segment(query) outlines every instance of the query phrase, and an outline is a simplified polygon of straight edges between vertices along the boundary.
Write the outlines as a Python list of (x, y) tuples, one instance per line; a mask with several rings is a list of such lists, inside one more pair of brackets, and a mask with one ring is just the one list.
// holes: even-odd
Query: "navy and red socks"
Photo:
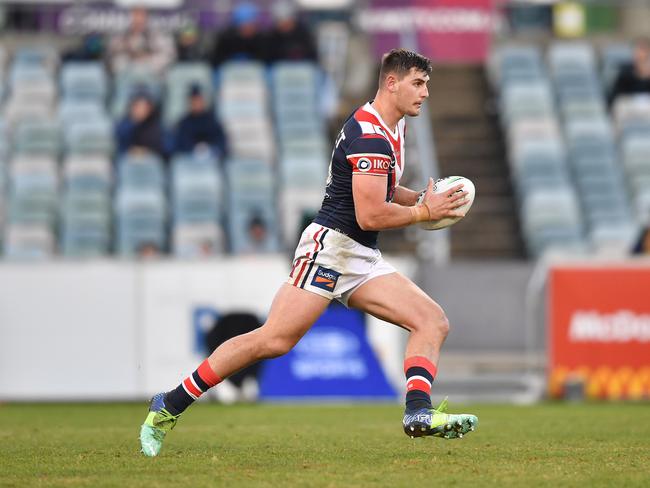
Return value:
[(173, 390), (166, 393), (164, 400), (167, 411), (173, 415), (178, 415), (183, 412), (204, 393), (209, 389), (223, 380), (214, 372), (206, 359), (200, 365), (191, 375), (186, 378)]
[(430, 395), (431, 391), (431, 387), (437, 371), (436, 366), (424, 356), (415, 356), (405, 359), (404, 366), (404, 370), (406, 378), (406, 410), (412, 411), (424, 408), (432, 408)]

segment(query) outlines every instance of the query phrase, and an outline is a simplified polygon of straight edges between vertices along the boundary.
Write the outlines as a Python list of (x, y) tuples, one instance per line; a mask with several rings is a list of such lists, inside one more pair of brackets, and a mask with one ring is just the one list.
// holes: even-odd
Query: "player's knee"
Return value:
[(274, 337), (267, 341), (264, 345), (264, 358), (273, 358), (281, 356), (289, 352), (297, 342), (287, 337)]
[(437, 329), (439, 334), (444, 338), (446, 338), (449, 332), (450, 326), (449, 321), (445, 313), (441, 310), (435, 322), (435, 326)]
[(446, 338), (449, 332), (450, 325), (446, 315), (440, 307), (434, 304), (431, 306), (423, 307), (419, 312), (414, 314), (414, 320), (410, 327), (406, 327), (412, 331), (416, 331), (422, 333), (434, 335), (442, 338)]

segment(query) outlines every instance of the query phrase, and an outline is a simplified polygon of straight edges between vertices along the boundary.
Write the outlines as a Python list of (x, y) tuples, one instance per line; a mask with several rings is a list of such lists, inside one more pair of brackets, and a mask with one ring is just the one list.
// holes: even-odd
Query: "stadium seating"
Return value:
[(10, 225), (6, 228), (5, 245), (4, 255), (9, 259), (16, 260), (41, 260), (50, 258), (54, 255), (55, 243), (54, 237), (50, 229), (45, 226), (37, 224), (20, 224), (18, 225)]
[(171, 197), (172, 201), (173, 237), (172, 242), (173, 252), (176, 256), (189, 258), (222, 253), (225, 248), (225, 242), (221, 225), (223, 218), (223, 198), (219, 162), (209, 154), (202, 155), (184, 155), (175, 157), (172, 162), (171, 171)]
[(92, 257), (105, 255), (109, 252), (111, 245), (112, 217), (111, 206), (111, 181), (112, 177), (110, 160), (105, 156), (72, 155), (66, 159), (63, 166), (64, 176), (64, 189), (62, 210), (61, 245), (61, 253), (67, 257)]
[(272, 121), (267, 107), (268, 93), (263, 64), (257, 62), (247, 61), (225, 63), (219, 73), (219, 87), (216, 107), (217, 113), (222, 121), (230, 142), (231, 156), (236, 159), (254, 159), (266, 161), (270, 164), (274, 160), (276, 155)]
[(327, 178), (329, 150), (325, 138), (322, 120), (318, 115), (321, 109), (318, 102), (318, 95), (321, 84), (319, 68), (313, 63), (293, 63), (285, 62), (274, 65), (271, 71), (272, 96), (275, 120), (279, 144), (279, 172), (282, 188), (280, 206), (284, 224), (283, 239), (285, 246), (289, 247), (293, 246), (304, 215), (315, 213), (321, 202), (323, 185)]
[[(227, 248), (236, 253), (279, 251), (283, 244), (293, 245), (305, 215), (312, 215), (320, 205), (330, 152), (319, 95), (323, 83), (319, 66), (309, 63), (295, 62), (279, 63), (269, 68), (258, 62), (227, 62), (214, 74), (205, 62), (176, 63), (161, 76), (139, 67), (111, 76), (101, 63), (88, 61), (59, 62), (59, 55), (52, 46), (16, 47), (10, 55), (0, 47), (0, 243), (2, 252), (15, 258), (36, 259), (58, 252), (68, 258), (96, 257), (113, 253), (132, 257), (146, 243), (180, 257), (188, 258), (223, 253)], [(145, 90), (161, 103), (164, 122), (169, 128), (186, 110), (189, 87), (198, 83), (207, 97), (213, 101), (229, 137), (230, 155), (226, 162), (196, 154), (170, 157), (168, 172), (163, 161), (149, 154), (129, 155), (114, 162), (114, 123), (125, 114), (129, 99), (136, 90)], [(268, 236), (263, 242), (253, 242), (250, 223), (261, 220)], [(282, 187), (282, 201), (276, 196)]]
[(24, 120), (18, 123), (14, 131), (12, 149), (14, 154), (38, 154), (51, 155), (56, 157), (60, 154), (61, 144), (60, 124), (53, 120)]
[(578, 197), (571, 186), (566, 185), (548, 189), (537, 189), (529, 194), (522, 204), (522, 217), (524, 234), (533, 253), (538, 254), (547, 249), (559, 247), (564, 248), (581, 248), (584, 244), (582, 219)]
[(119, 120), (125, 115), (128, 105), (129, 100), (134, 92), (139, 91), (145, 91), (158, 101), (162, 100), (163, 86), (163, 80), (157, 75), (147, 70), (141, 65), (135, 65), (131, 68), (120, 72), (115, 77), (112, 97), (110, 105), (110, 110), (113, 120)]
[[(614, 44), (603, 47), (600, 64), (595, 50), (589, 43), (580, 41), (554, 41), (548, 47), (545, 63), (538, 47), (532, 46), (504, 46), (496, 50), (491, 59), (492, 75), (500, 96), (500, 111), (506, 134), (513, 178), (522, 206), (521, 216), (525, 239), (531, 255), (539, 255), (551, 247), (588, 250), (609, 247), (626, 249), (637, 230), (638, 223), (644, 220), (646, 196), (640, 196), (641, 188), (649, 188), (650, 177), (646, 177), (650, 129), (650, 97), (620, 97), (609, 115), (606, 106), (606, 91), (611, 85), (621, 64), (631, 60), (631, 50), (628, 44)], [(555, 201), (549, 196), (551, 191), (556, 191)]]
[(65, 149), (70, 154), (97, 154), (111, 154), (114, 144), (113, 125), (109, 119), (98, 117), (98, 118), (87, 120), (76, 120), (72, 122), (64, 128)]
[[(276, 196), (275, 180), (272, 169), (266, 162), (257, 160), (231, 160), (227, 166), (228, 198), (228, 234), (230, 239), (231, 251), (235, 254), (255, 252), (270, 252), (279, 250), (278, 229), (279, 223), (276, 213)], [(268, 235), (261, 247), (256, 248), (250, 238), (248, 230), (252, 220), (257, 217), (263, 221)]]
[(211, 70), (207, 63), (197, 62), (177, 63), (168, 70), (165, 81), (166, 93), (164, 107), (164, 118), (166, 125), (170, 127), (174, 125), (182, 115), (186, 112), (187, 108), (188, 93), (191, 86), (195, 84), (199, 85), (203, 94), (207, 100), (211, 100), (213, 95), (212, 78)]
[(62, 96), (67, 99), (86, 100), (99, 101), (104, 102), (108, 92), (108, 80), (106, 72), (102, 64), (98, 62), (68, 62), (63, 65), (60, 74), (60, 84)]
[(143, 246), (149, 245), (154, 246), (160, 251), (165, 251), (167, 242), (166, 235), (167, 212), (166, 197), (166, 178), (162, 162), (159, 157), (149, 153), (145, 153), (137, 155), (126, 155), (117, 162), (117, 184), (115, 195), (116, 240), (115, 245), (116, 252), (123, 256), (135, 256)]

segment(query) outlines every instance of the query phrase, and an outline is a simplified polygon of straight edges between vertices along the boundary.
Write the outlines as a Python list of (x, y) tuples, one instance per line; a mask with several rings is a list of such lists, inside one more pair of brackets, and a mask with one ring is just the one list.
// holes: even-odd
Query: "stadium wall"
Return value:
[[(284, 256), (254, 257), (191, 262), (173, 261), (138, 262), (122, 261), (54, 262), (38, 264), (4, 263), (0, 265), (0, 365), (0, 400), (124, 400), (142, 398), (168, 387), (195, 367), (205, 353), (202, 349), (202, 338), (214, 315), (237, 311), (249, 311), (265, 317), (275, 292), (287, 276), (289, 260)], [(382, 325), (381, 321), (372, 320), (368, 322), (368, 335), (390, 379), (400, 381), (404, 334), (396, 328)], [(412, 275), (415, 266), (412, 260), (389, 258), (402, 273)]]

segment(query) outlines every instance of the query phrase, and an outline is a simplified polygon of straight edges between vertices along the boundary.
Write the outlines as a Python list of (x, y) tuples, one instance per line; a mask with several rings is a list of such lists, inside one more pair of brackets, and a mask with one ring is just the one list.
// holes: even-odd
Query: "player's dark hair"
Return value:
[(382, 59), (379, 78), (381, 84), (389, 73), (395, 73), (399, 79), (406, 75), (412, 68), (416, 68), (417, 71), (421, 71), (428, 74), (432, 72), (432, 65), (430, 59), (415, 52), (401, 48), (394, 49), (384, 55)]

